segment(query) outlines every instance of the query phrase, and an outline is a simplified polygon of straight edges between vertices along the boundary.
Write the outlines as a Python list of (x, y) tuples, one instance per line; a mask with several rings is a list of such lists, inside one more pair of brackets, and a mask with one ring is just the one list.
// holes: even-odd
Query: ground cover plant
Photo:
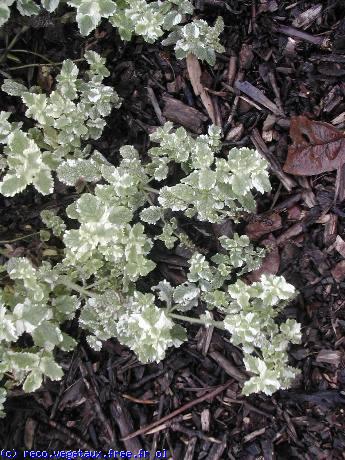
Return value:
[[(270, 190), (266, 163), (256, 151), (244, 148), (230, 150), (226, 159), (214, 156), (221, 148), (221, 130), (212, 125), (207, 134), (194, 139), (181, 127), (174, 132), (172, 123), (167, 123), (152, 134), (151, 140), (159, 145), (147, 151), (150, 161), (144, 164), (135, 148), (128, 145), (120, 148), (121, 161), (117, 167), (111, 164), (98, 152), (90, 154), (90, 149), (82, 147), (82, 141), (101, 136), (105, 123), (102, 117), (110, 114), (111, 104), (118, 107), (120, 100), (112, 88), (102, 85), (102, 78), (108, 74), (103, 58), (90, 50), (85, 57), (90, 66), (87, 82), (77, 79), (78, 69), (70, 60), (63, 63), (56, 88), (48, 98), (6, 79), (2, 87), (8, 94), (21, 97), (28, 108), (26, 114), (38, 123), (26, 134), (18, 124), (8, 122), (9, 113), (2, 112), (2, 141), (8, 169), (0, 185), (1, 194), (10, 197), (22, 191), (31, 183), (44, 196), (53, 192), (53, 169), (61, 182), (73, 186), (81, 179), (94, 184), (93, 193), (85, 192), (65, 210), (69, 219), (79, 220), (79, 228), (66, 230), (66, 225), (61, 218), (48, 211), (43, 211), (42, 219), (55, 236), (62, 236), (66, 255), (55, 267), (47, 263), (35, 268), (27, 258), (11, 258), (6, 265), (8, 276), (17, 283), (3, 295), (2, 313), (3, 329), (1, 346), (2, 378), (8, 373), (12, 376), (11, 386), (23, 383), (23, 389), (29, 392), (40, 388), (44, 374), (54, 380), (62, 377), (62, 369), (54, 360), (52, 353), (55, 347), (68, 351), (76, 345), (75, 340), (61, 331), (59, 324), (71, 318), (81, 306), (79, 324), (91, 333), (86, 340), (96, 350), (102, 349), (102, 341), (116, 337), (135, 352), (142, 363), (163, 360), (168, 347), (181, 345), (187, 338), (186, 329), (175, 323), (174, 319), (216, 326), (230, 332), (234, 344), (244, 346), (246, 369), (255, 375), (244, 386), (245, 395), (259, 390), (271, 395), (277, 389), (287, 387), (298, 372), (288, 364), (287, 345), (300, 342), (300, 325), (291, 319), (279, 325), (274, 321), (286, 301), (294, 297), (295, 289), (281, 277), (262, 275), (261, 280), (248, 286), (240, 280), (233, 284), (228, 283), (239, 268), (239, 274), (259, 268), (263, 257), (263, 250), (255, 250), (246, 236), (220, 237), (222, 252), (211, 257), (212, 265), (201, 253), (193, 252), (186, 282), (174, 287), (165, 279), (150, 288), (158, 295), (137, 291), (135, 282), (156, 268), (149, 255), (153, 242), (141, 221), (152, 226), (161, 224), (162, 232), (153, 238), (164, 242), (168, 250), (185, 237), (176, 233), (177, 223), (171, 212), (183, 212), (188, 219), (196, 216), (200, 221), (219, 222), (255, 210), (252, 188), (262, 192)], [(168, 178), (170, 163), (179, 164), (186, 174), (176, 185), (153, 189), (153, 182), (160, 183)], [(198, 305), (202, 300), (210, 311), (217, 307), (225, 316), (224, 321), (214, 321), (208, 312), (198, 318), (182, 315)], [(12, 343), (18, 341), (23, 333), (31, 334), (34, 347), (14, 351)], [(157, 298), (164, 305), (159, 309)]]
[[(52, 448), (39, 423), (53, 427), (61, 436), (53, 445), (65, 448), (76, 442), (85, 449), (118, 447), (122, 441), (127, 450), (167, 448), (173, 458), (180, 458), (184, 450), (188, 458), (222, 458), (223, 453), (248, 458), (288, 450), (290, 457), (307, 449), (309, 455), (338, 452), (343, 440), (336, 427), (332, 436), (327, 423), (323, 440), (316, 448), (307, 432), (314, 416), (296, 415), (310, 401), (340, 426), (334, 405), (343, 403), (337, 384), (342, 380), (341, 299), (342, 263), (343, 241), (337, 230), (337, 216), (341, 216), (342, 176), (341, 85), (319, 104), (334, 117), (314, 122), (302, 84), (297, 98), (290, 84), (283, 95), (279, 73), (290, 75), (291, 55), (284, 51), (280, 71), (256, 62), (272, 37), (265, 37), (258, 49), (249, 41), (269, 25), (276, 34), (289, 37), (329, 50), (330, 43), (304, 31), (322, 18), (331, 21), (339, 14), (336, 3), (324, 12), (319, 5), (300, 11), (284, 2), (285, 9), (297, 15), (292, 26), (269, 24), (271, 16), (277, 21), (279, 5), (229, 5), (182, 1), (152, 2), (16, 2), (1, 7), (4, 45), (0, 59), (3, 103), (0, 115), (1, 174), (0, 185), (3, 213), (0, 354), (0, 402), (4, 429), (0, 439), (7, 447)], [(308, 292), (305, 280), (317, 286), (329, 273), (339, 298), (331, 315), (333, 332), (307, 325), (315, 310), (302, 302)], [(323, 195), (323, 202), (305, 177), (338, 169), (333, 206), (326, 201), (322, 175), (316, 182)], [(332, 270), (320, 250), (301, 237), (313, 226), (325, 225), (324, 250), (335, 258)], [(33, 48), (29, 32), (36, 29), (55, 44), (50, 54), (43, 43)], [(310, 331), (336, 338), (335, 350), (324, 348)], [(76, 38), (73, 45), (59, 48), (62, 27)], [(312, 262), (322, 276), (315, 280), (307, 263)], [(233, 20), (243, 15), (246, 32)], [(271, 55), (278, 60), (278, 48), (274, 43)], [(30, 414), (17, 424), (22, 409)], [(65, 428), (58, 420), (75, 420)], [(263, 78), (267, 92), (254, 78)], [(236, 35), (220, 34), (232, 27)], [(157, 400), (157, 420), (151, 423)], [(250, 73), (253, 65), (260, 77)], [(316, 380), (322, 393), (315, 391)]]
[[(77, 10), (76, 19), (81, 34), (87, 36), (98, 26), (102, 18), (107, 18), (113, 26), (117, 28), (122, 39), (129, 41), (134, 33), (143, 37), (147, 42), (151, 43), (163, 36), (165, 32), (171, 32), (162, 43), (166, 45), (174, 44), (177, 58), (181, 59), (192, 53), (201, 59), (213, 64), (215, 63), (215, 51), (220, 52), (224, 50), (219, 41), (219, 35), (223, 29), (223, 22), (219, 17), (214, 26), (210, 27), (205, 20), (196, 20), (189, 24), (179, 25), (184, 19), (186, 15), (193, 15), (193, 4), (188, 0), (175, 0), (146, 2), (146, 0), (116, 1), (110, 0), (71, 0), (66, 3)], [(26, 16), (38, 15), (41, 10), (40, 6), (32, 0), (6, 0), (0, 9), (0, 27), (10, 18), (10, 6), (15, 3), (20, 14)], [(60, 0), (42, 0), (41, 7), (52, 13), (58, 8)]]

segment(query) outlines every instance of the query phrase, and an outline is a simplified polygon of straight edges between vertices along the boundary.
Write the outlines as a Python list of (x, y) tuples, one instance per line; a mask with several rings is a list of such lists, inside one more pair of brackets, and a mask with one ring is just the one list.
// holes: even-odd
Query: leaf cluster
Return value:
[[(76, 8), (76, 20), (81, 34), (86, 37), (98, 26), (103, 18), (108, 19), (113, 26), (117, 28), (122, 40), (129, 41), (134, 34), (143, 37), (149, 44), (156, 41), (169, 31), (168, 37), (162, 41), (163, 46), (174, 44), (177, 58), (182, 59), (190, 53), (207, 62), (211, 65), (215, 64), (215, 52), (221, 52), (225, 50), (219, 42), (219, 36), (223, 29), (223, 23), (220, 17), (212, 28), (203, 20), (194, 20), (186, 25), (182, 25), (186, 20), (186, 16), (192, 15), (194, 10), (192, 2), (188, 0), (147, 1), (143, 0), (68, 0), (67, 5)], [(27, 16), (36, 15), (42, 10), (33, 0), (5, 0), (0, 7), (0, 28), (10, 17), (10, 6), (15, 3), (20, 14)], [(41, 6), (50, 12), (55, 11), (59, 5), (60, 0), (41, 0)]]
[[(54, 190), (53, 172), (67, 185), (74, 185), (80, 177), (94, 183), (66, 208), (66, 221), (52, 211), (44, 210), (41, 215), (43, 223), (50, 231), (44, 230), (44, 241), (49, 241), (50, 235), (61, 239), (65, 249), (62, 258), (54, 265), (44, 262), (36, 268), (27, 258), (10, 258), (5, 268), (4, 287), (0, 296), (0, 376), (7, 390), (0, 389), (0, 411), (6, 392), (21, 384), (26, 392), (39, 388), (44, 378), (59, 379), (64, 374), (53, 356), (57, 348), (67, 351), (75, 347), (76, 341), (64, 332), (64, 325), (78, 313), (80, 327), (88, 332), (87, 341), (95, 350), (100, 350), (104, 341), (115, 338), (135, 352), (141, 362), (161, 361), (170, 347), (177, 347), (187, 340), (187, 333), (180, 321), (218, 327), (229, 333), (231, 342), (243, 349), (245, 367), (252, 375), (244, 385), (244, 394), (262, 391), (269, 395), (280, 388), (288, 388), (298, 371), (287, 364), (289, 343), (299, 343), (301, 335), (300, 326), (293, 318), (278, 322), (278, 315), (295, 295), (294, 288), (281, 277), (262, 275), (260, 281), (247, 286), (240, 276), (259, 267), (266, 251), (252, 244), (247, 236), (219, 237), (220, 251), (207, 257), (196, 250), (193, 243), (181, 229), (180, 219), (221, 223), (226, 219), (238, 220), (243, 212), (255, 211), (254, 193), (270, 191), (267, 164), (254, 149), (245, 148), (225, 150), (222, 146), (220, 129), (212, 125), (205, 136), (192, 136), (183, 128), (174, 129), (173, 123), (166, 123), (151, 135), (152, 146), (144, 157), (131, 144), (120, 148), (118, 165), (111, 164), (99, 152), (93, 152), (85, 143), (100, 136), (111, 108), (120, 104), (115, 91), (101, 82), (109, 74), (101, 57), (89, 51), (86, 58), (90, 66), (86, 81), (78, 78), (78, 68), (70, 61), (65, 61), (55, 89), (49, 96), (26, 88), (12, 81), (6, 81), (3, 87), (9, 94), (20, 96), (27, 107), (26, 115), (36, 121), (35, 127), (24, 133), (21, 124), (9, 122), (10, 113), (0, 113), (0, 143), (4, 145), (5, 171), (0, 190), (4, 196), (14, 196), (32, 183), (40, 193), (47, 194)], [(185, 282), (174, 287), (164, 278), (148, 292), (140, 292), (141, 280), (156, 268), (150, 252), (158, 238), (170, 250), (182, 244), (191, 250)], [(23, 348), (17, 345), (23, 334), (30, 337), (29, 345)], [(169, 175), (171, 166), (179, 174)]]
[(78, 78), (79, 69), (71, 60), (64, 61), (55, 90), (48, 95), (41, 93), (38, 88), (28, 88), (12, 80), (5, 80), (1, 90), (13, 96), (19, 96), (27, 107), (26, 116), (35, 120), (35, 127), (25, 132), (21, 124), (9, 122), (10, 113), (0, 111), (0, 144), (4, 144), (4, 160), (6, 172), (0, 185), (0, 192), (6, 196), (13, 196), (31, 184), (41, 193), (45, 195), (53, 192), (53, 172), (57, 171), (59, 178), (68, 185), (74, 185), (81, 176), (88, 180), (99, 178), (100, 165), (105, 162), (101, 154), (94, 152), (91, 156), (91, 146), (85, 143), (91, 139), (98, 139), (102, 133), (106, 123), (104, 117), (110, 114), (112, 107), (120, 107), (120, 100), (114, 89), (103, 84), (103, 79), (110, 74), (104, 65), (105, 60), (93, 51), (86, 51), (85, 58), (91, 68), (86, 75), (87, 81)]

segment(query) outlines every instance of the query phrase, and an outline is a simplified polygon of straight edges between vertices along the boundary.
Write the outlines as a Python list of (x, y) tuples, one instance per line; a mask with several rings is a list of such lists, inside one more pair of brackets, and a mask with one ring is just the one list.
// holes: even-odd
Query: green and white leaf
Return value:
[(31, 298), (35, 301), (42, 301), (45, 295), (44, 290), (42, 286), (39, 282), (37, 276), (37, 272), (28, 259), (20, 257), (17, 258), (13, 257), (7, 262), (7, 271), (11, 279), (16, 280), (20, 280), (28, 291)]
[(28, 137), (27, 133), (17, 130), (9, 134), (7, 141), (9, 146), (6, 150), (9, 169), (0, 184), (0, 193), (6, 196), (12, 196), (24, 190), (28, 185), (32, 184), (43, 194), (48, 194), (53, 192), (53, 179), (50, 171), (43, 161), (40, 149), (34, 141)]
[(194, 20), (190, 23), (175, 29), (171, 33), (166, 39), (161, 42), (165, 46), (175, 44), (175, 54), (178, 59), (183, 59), (189, 54), (193, 54), (199, 59), (205, 61), (212, 66), (216, 63), (216, 52), (222, 53), (226, 49), (220, 44), (219, 35), (223, 32), (224, 24), (222, 19), (218, 18), (213, 27), (209, 26), (205, 20)]
[(137, 298), (138, 294), (137, 292), (131, 301), (132, 313), (127, 313), (120, 317), (117, 326), (117, 334), (120, 341), (131, 349), (137, 354), (140, 361), (144, 363), (148, 362), (161, 361), (164, 357), (168, 348), (172, 346), (179, 347), (186, 338), (186, 332), (180, 327), (176, 327), (173, 322), (167, 315), (164, 309), (157, 308), (154, 304), (154, 296), (150, 294), (140, 295), (144, 300), (139, 298), (139, 303)]
[(43, 210), (40, 214), (42, 222), (46, 225), (47, 228), (51, 229), (54, 235), (58, 237), (62, 235), (66, 229), (66, 225), (64, 222), (61, 218), (62, 217), (57, 216), (56, 213), (50, 210)]
[(0, 6), (0, 27), (4, 24), (6, 23), (10, 16), (10, 9), (9, 7), (13, 4), (15, 0), (4, 0)]
[(162, 208), (157, 206), (151, 206), (141, 211), (140, 216), (140, 217), (142, 221), (150, 224), (155, 224), (157, 221), (161, 220), (164, 216), (164, 212)]
[(41, 387), (43, 381), (43, 377), (42, 372), (38, 369), (33, 369), (27, 376), (23, 385), (23, 390), (28, 393), (34, 392), (35, 391)]
[(173, 292), (174, 309), (181, 311), (189, 311), (194, 307), (198, 305), (199, 300), (200, 290), (196, 285), (192, 283), (186, 282), (176, 287)]
[(66, 2), (77, 9), (77, 14), (76, 18), (79, 28), (81, 34), (85, 36), (89, 35), (99, 24), (102, 18), (108, 18), (115, 13), (116, 9), (116, 3), (111, 0), (71, 0)]
[[(5, 400), (6, 402), (7, 393), (6, 389), (2, 387), (0, 387), (0, 418), (1, 418), (5, 417), (4, 406)], [(1, 11), (1, 6), (0, 8), (0, 13)], [(0, 24), (1, 26), (1, 22)]]
[(47, 11), (52, 12), (56, 10), (59, 5), (60, 1), (61, 0), (41, 0), (42, 7), (46, 9)]
[(68, 159), (60, 165), (57, 169), (57, 173), (59, 180), (70, 186), (74, 186), (79, 180), (83, 180), (87, 182), (96, 182), (100, 180), (101, 176), (100, 165), (90, 158), (89, 160), (83, 159)]
[(4, 79), (4, 81), (1, 87), (2, 91), (12, 96), (16, 96), (21, 97), (24, 93), (28, 92), (28, 91), (27, 87), (22, 84), (19, 83), (14, 80), (10, 79)]

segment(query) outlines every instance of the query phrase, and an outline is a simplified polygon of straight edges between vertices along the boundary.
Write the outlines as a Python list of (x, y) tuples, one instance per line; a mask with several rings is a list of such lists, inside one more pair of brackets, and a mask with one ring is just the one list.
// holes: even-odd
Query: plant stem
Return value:
[[(172, 318), (177, 319), (182, 321), (186, 321), (191, 323), (198, 324), (205, 326), (209, 326), (206, 324), (204, 320), (187, 316), (171, 313), (168, 315)], [(213, 321), (209, 324), (220, 329), (224, 329), (224, 326), (222, 321)]]
[(96, 297), (98, 294), (94, 292), (90, 291), (75, 283), (65, 278), (60, 278), (60, 283), (73, 290), (74, 290), (87, 297)]
[(0, 57), (0, 64), (3, 62), (7, 55), (9, 51), (13, 48), (15, 44), (18, 40), (21, 35), (26, 32), (29, 28), (28, 26), (23, 26), (22, 28), (15, 36), (9, 44), (6, 49)]
[(0, 244), (6, 244), (15, 242), (21, 240), (40, 234), (40, 232), (37, 232), (23, 236), (10, 240), (4, 240), (0, 241)]
[(161, 193), (160, 192), (160, 191), (154, 188), (147, 186), (145, 186), (144, 189), (145, 191), (150, 192), (157, 194)]
[[(63, 62), (56, 63), (52, 62), (53, 63), (43, 63), (45, 64), (36, 63), (19, 66), (11, 67), (7, 69), (9, 70), (16, 70), (28, 68), (32, 67), (51, 66), (59, 66), (63, 65)], [(77, 59), (72, 61), (75, 63), (76, 62), (81, 62), (86, 60), (84, 59)]]
[(21, 53), (30, 54), (38, 57), (46, 61), (46, 62), (51, 64), (54, 65), (54, 62), (49, 59), (45, 56), (39, 53), (28, 50), (20, 49), (11, 49), (12, 53)]

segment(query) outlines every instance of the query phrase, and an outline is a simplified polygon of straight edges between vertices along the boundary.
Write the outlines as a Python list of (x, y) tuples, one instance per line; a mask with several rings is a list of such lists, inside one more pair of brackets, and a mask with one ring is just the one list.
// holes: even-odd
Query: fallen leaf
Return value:
[(303, 211), (300, 205), (294, 205), (287, 210), (287, 214), (288, 220), (293, 221), (298, 221), (302, 219), (303, 217)]
[(338, 130), (328, 123), (309, 120), (306, 116), (298, 116), (291, 119), (290, 134), (293, 144), (289, 147), (287, 159), (283, 169), (287, 173), (295, 175), (310, 176), (338, 169), (345, 163), (345, 134)]
[(54, 82), (54, 79), (51, 74), (51, 67), (49, 66), (39, 66), (38, 68), (37, 79), (37, 83), (44, 91), (49, 92), (51, 91), (52, 86)]
[(280, 256), (278, 248), (275, 244), (275, 239), (273, 235), (269, 235), (269, 237), (261, 243), (260, 243), (268, 248), (268, 252), (263, 260), (261, 265), (258, 269), (251, 272), (246, 275), (246, 280), (252, 283), (260, 280), (262, 274), (268, 274), (275, 275), (278, 273), (280, 265)]
[(200, 97), (205, 108), (213, 124), (217, 124), (217, 121), (215, 111), (212, 100), (210, 96), (206, 91), (201, 81), (202, 77), (202, 73), (200, 63), (196, 57), (192, 54), (188, 54), (186, 60), (189, 77), (194, 91), (195, 95)]
[(247, 224), (245, 228), (245, 232), (251, 240), (259, 240), (262, 236), (272, 232), (282, 227), (282, 222), (281, 218), (279, 214), (274, 212), (266, 216), (255, 216), (254, 221)]

